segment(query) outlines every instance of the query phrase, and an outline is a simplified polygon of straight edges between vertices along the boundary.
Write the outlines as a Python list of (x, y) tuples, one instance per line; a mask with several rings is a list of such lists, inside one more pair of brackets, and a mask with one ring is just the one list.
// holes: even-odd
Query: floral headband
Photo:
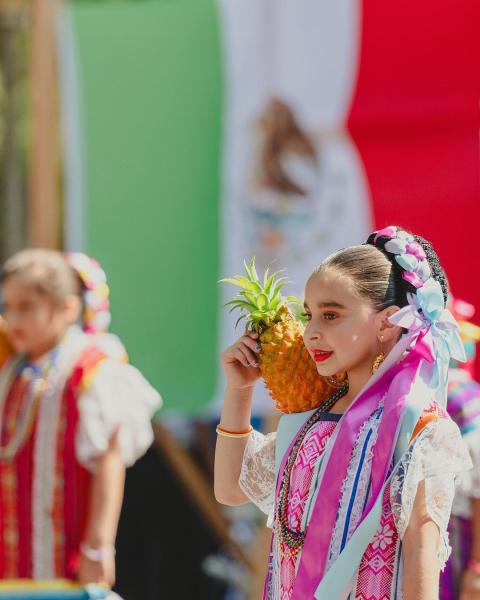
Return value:
[(374, 246), (380, 237), (389, 238), (383, 247), (386, 252), (393, 255), (396, 262), (402, 269), (402, 278), (416, 288), (416, 293), (407, 293), (407, 300), (408, 304), (393, 315), (389, 319), (392, 324), (398, 325), (412, 333), (418, 332), (424, 342), (423, 346), (424, 350), (429, 349), (426, 358), (430, 361), (440, 358), (444, 362), (449, 362), (451, 357), (463, 362), (466, 358), (457, 323), (450, 311), (446, 309), (443, 291), (439, 282), (433, 278), (431, 269), (424, 250), (411, 234), (394, 226), (390, 226), (376, 232), (373, 241)]
[(76, 272), (79, 276), (84, 286), (84, 292), (83, 296), (85, 308), (83, 317), (84, 325), (84, 330), (88, 333), (100, 333), (108, 331), (111, 319), (109, 297), (109, 290), (106, 275), (99, 263), (95, 260), (82, 253), (76, 252), (66, 254), (66, 259), (68, 263)]

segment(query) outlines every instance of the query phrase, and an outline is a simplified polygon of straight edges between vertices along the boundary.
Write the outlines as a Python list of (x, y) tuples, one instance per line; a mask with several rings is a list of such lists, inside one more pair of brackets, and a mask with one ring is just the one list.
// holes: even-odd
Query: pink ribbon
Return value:
[[(316, 503), (309, 523), (291, 600), (304, 600), (312, 598), (325, 572), (329, 548), (340, 502), (343, 482), (361, 426), (377, 408), (381, 399), (384, 398), (384, 407), (372, 463), (372, 493), (371, 498), (362, 516), (362, 520), (371, 509), (377, 499), (388, 472), (394, 452), (402, 410), (421, 363), (425, 349), (422, 343), (418, 350), (414, 347), (402, 361), (395, 364), (359, 396), (342, 418), (337, 426), (338, 432), (328, 456), (324, 473), (321, 481)], [(282, 474), (290, 448), (282, 462)]]

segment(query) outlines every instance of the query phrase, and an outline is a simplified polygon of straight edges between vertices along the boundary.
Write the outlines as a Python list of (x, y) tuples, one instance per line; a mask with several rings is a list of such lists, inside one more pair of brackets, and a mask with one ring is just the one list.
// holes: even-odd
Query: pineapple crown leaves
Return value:
[(243, 313), (238, 320), (236, 326), (243, 319), (247, 320), (247, 328), (256, 331), (261, 331), (277, 320), (282, 308), (289, 310), (289, 304), (300, 305), (300, 300), (294, 296), (284, 296), (280, 293), (289, 280), (285, 277), (279, 277), (285, 271), (281, 270), (270, 274), (270, 268), (266, 268), (263, 278), (259, 277), (255, 265), (255, 256), (247, 263), (244, 259), (245, 276), (239, 275), (233, 278), (226, 278), (219, 281), (234, 285), (240, 289), (234, 299), (226, 303), (226, 306), (231, 306), (230, 311), (239, 310)]

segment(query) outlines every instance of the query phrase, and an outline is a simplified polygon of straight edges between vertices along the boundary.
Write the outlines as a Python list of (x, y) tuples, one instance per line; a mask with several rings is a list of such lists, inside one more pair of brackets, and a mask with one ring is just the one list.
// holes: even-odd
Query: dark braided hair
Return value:
[[(390, 300), (389, 305), (396, 305), (403, 308), (407, 303), (407, 292), (416, 293), (416, 288), (410, 283), (404, 280), (402, 276), (403, 268), (399, 265), (395, 259), (395, 255), (386, 251), (384, 247), (390, 238), (381, 236), (374, 242), (376, 234), (372, 233), (367, 239), (366, 244), (372, 245), (382, 251), (392, 265), (389, 289), (386, 295)], [(427, 261), (430, 267), (432, 276), (441, 285), (445, 303), (447, 302), (448, 296), (448, 285), (446, 276), (438, 257), (431, 243), (423, 237), (417, 235), (411, 234), (414, 238), (422, 247), (425, 253)]]
[[(416, 288), (402, 278), (403, 268), (396, 262), (394, 254), (390, 253), (383, 248), (390, 238), (381, 236), (374, 242), (377, 233), (372, 233), (364, 244), (345, 248), (336, 252), (323, 261), (315, 272), (320, 272), (327, 269), (332, 268), (341, 272), (352, 280), (359, 295), (369, 299), (379, 311), (391, 306), (403, 307), (408, 304), (407, 293), (416, 293)], [(446, 277), (437, 255), (429, 241), (419, 236), (412, 236), (421, 245), (426, 255), (433, 278), (439, 282), (446, 302), (448, 295), (448, 286)]]

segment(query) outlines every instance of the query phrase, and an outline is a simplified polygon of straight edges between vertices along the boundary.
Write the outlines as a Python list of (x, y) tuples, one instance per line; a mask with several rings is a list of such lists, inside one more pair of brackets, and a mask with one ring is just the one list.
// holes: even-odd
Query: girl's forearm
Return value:
[(475, 497), (472, 501), (472, 549), (470, 558), (475, 561), (480, 563), (480, 499)]
[[(215, 495), (218, 501), (227, 504), (239, 504), (247, 502), (248, 498), (244, 494), (239, 486), (239, 480), (244, 451), (249, 438), (229, 438), (218, 435), (217, 439), (215, 455), (214, 483)], [(236, 390), (227, 388), (220, 423), (221, 427), (229, 431), (241, 432), (247, 431), (250, 426), (251, 414), (252, 389)]]
[(404, 593), (404, 600), (438, 600), (439, 592), (439, 576), (440, 572), (438, 556), (438, 549), (440, 541), (438, 526), (431, 518), (426, 508), (425, 481), (420, 481), (418, 488), (408, 526), (403, 539)]
[(438, 600), (439, 594), (439, 569), (437, 565), (438, 561), (436, 553), (436, 548), (429, 547), (413, 549), (404, 554), (404, 586), (403, 593), (404, 600)]
[(251, 417), (251, 405), (253, 393), (253, 388), (239, 389), (241, 390), (227, 388), (225, 394), (224, 401), (220, 421), (220, 426), (228, 430), (241, 431), (246, 431), (250, 425)]
[(125, 476), (125, 467), (121, 455), (116, 434), (112, 439), (106, 452), (97, 458), (95, 471), (92, 477), (89, 514), (84, 542), (93, 548), (98, 548), (114, 544), (117, 530), (123, 497)]

